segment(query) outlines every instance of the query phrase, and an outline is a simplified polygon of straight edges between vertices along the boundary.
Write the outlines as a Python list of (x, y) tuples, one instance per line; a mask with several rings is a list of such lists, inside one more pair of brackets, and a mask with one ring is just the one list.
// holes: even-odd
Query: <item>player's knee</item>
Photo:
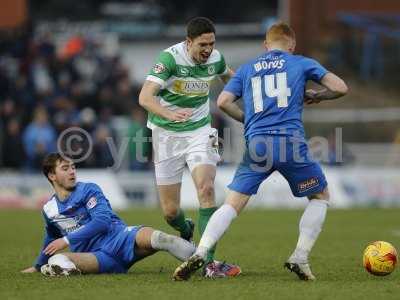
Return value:
[(151, 248), (151, 239), (153, 232), (154, 234), (154, 229), (150, 227), (142, 227), (137, 233), (135, 238), (136, 246), (139, 248), (143, 248), (147, 249)]
[(330, 197), (329, 191), (327, 187), (322, 191), (323, 192), (318, 193), (308, 196), (308, 199), (311, 200), (322, 200), (329, 201)]
[(207, 199), (213, 199), (214, 191), (214, 186), (213, 182), (209, 181), (211, 182), (206, 182), (199, 184), (198, 188), (198, 192), (199, 198), (206, 200)]

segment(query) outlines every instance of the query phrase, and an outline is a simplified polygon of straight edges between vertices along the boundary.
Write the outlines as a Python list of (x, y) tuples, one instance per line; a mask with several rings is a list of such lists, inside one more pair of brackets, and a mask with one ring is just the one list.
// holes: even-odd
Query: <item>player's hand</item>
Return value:
[(168, 116), (167, 114), (167, 119), (174, 122), (184, 122), (188, 120), (192, 115), (192, 110), (188, 108), (183, 108), (185, 109), (180, 109), (173, 111), (169, 111)]
[(309, 90), (306, 90), (304, 98), (304, 102), (307, 104), (320, 103), (321, 101), (320, 99), (316, 99), (316, 94), (317, 96), (318, 92), (312, 89), (307, 89)]
[(22, 270), (21, 273), (34, 273), (39, 271), (34, 267), (29, 267), (29, 268)]
[(47, 255), (52, 255), (56, 253), (56, 252), (64, 249), (68, 247), (68, 245), (64, 239), (63, 238), (59, 238), (50, 243), (44, 250), (43, 253)]

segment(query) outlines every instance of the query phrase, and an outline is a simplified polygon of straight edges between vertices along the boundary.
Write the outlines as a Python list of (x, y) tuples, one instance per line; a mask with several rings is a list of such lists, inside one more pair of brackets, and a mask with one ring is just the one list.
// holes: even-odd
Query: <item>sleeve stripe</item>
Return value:
[(166, 83), (164, 83), (166, 82), (158, 77), (152, 75), (148, 75), (146, 79), (146, 80), (154, 82), (160, 85), (161, 85), (162, 88), (164, 88)]

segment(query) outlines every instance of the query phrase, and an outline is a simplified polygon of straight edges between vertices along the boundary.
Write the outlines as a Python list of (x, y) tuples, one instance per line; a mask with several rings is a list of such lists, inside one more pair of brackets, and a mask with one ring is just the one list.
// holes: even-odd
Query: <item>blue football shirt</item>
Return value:
[(293, 135), (304, 136), (304, 129), (302, 121), (302, 115), (305, 87), (307, 81), (312, 80), (319, 83), (322, 78), (328, 71), (313, 59), (298, 55), (293, 55), (287, 52), (277, 50), (273, 50), (265, 53), (262, 55), (241, 66), (223, 90), (233, 94), (239, 98), (242, 97), (244, 104), (244, 127), (246, 140), (255, 135)]
[(37, 268), (46, 263), (49, 257), (42, 252), (48, 244), (58, 238), (67, 237), (70, 243), (69, 247), (72, 252), (92, 252), (100, 250), (106, 244), (110, 243), (120, 231), (125, 230), (126, 226), (124, 222), (114, 213), (109, 202), (98, 185), (91, 183), (78, 182), (74, 189), (68, 197), (61, 202), (57, 197), (57, 195), (53, 195), (48, 202), (44, 205), (42, 213), (45, 221), (45, 236), (42, 250), (36, 262)]

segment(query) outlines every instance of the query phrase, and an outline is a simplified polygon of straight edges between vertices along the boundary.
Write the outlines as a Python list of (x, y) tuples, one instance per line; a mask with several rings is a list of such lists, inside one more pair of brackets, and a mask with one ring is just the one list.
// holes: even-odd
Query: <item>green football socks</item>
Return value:
[(169, 225), (173, 227), (175, 229), (180, 232), (181, 237), (188, 240), (190, 237), (192, 233), (192, 228), (191, 228), (189, 223), (186, 221), (184, 213), (182, 210), (179, 210), (178, 214), (177, 215), (174, 219), (170, 220), (167, 221)]
[[(200, 235), (201, 237), (206, 227), (208, 222), (212, 215), (218, 208), (216, 207), (212, 207), (210, 208), (201, 208), (199, 209), (198, 228)], [(214, 259), (214, 254), (216, 249), (215, 245), (213, 248), (208, 251), (207, 257), (206, 264), (213, 261)]]

